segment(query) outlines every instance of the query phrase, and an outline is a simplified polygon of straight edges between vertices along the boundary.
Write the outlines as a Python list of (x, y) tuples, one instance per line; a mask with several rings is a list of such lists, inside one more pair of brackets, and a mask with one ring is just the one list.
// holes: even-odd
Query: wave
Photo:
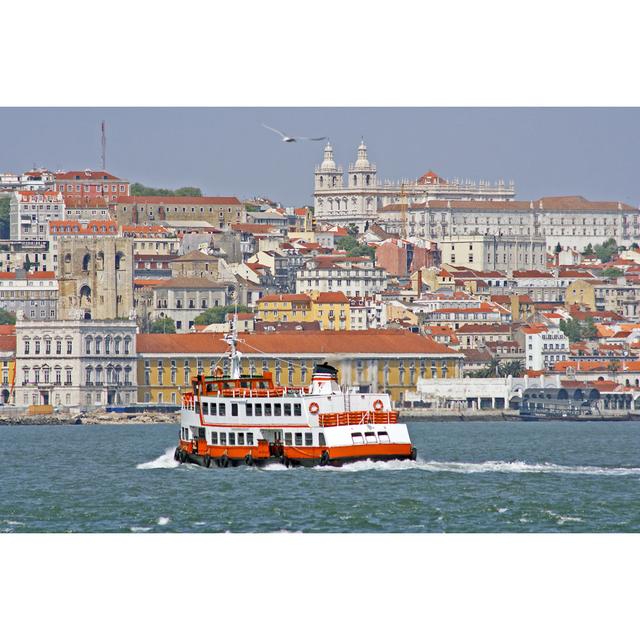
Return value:
[(137, 464), (136, 469), (150, 469), (173, 468), (180, 466), (180, 463), (174, 459), (175, 448), (173, 447), (168, 449), (160, 456), (154, 460), (148, 462)]
[(151, 527), (130, 527), (130, 531), (134, 533), (145, 533), (151, 531)]
[(157, 524), (160, 526), (164, 526), (170, 523), (170, 521), (171, 521), (169, 517), (162, 516), (158, 518)]
[(415, 461), (406, 460), (382, 461), (365, 460), (346, 464), (341, 467), (315, 467), (323, 471), (346, 472), (375, 471), (397, 471), (418, 470), (439, 473), (443, 472), (464, 474), (483, 473), (536, 473), (582, 475), (624, 476), (635, 475), (640, 475), (640, 467), (614, 467), (581, 465), (571, 466), (546, 462), (542, 463), (529, 463), (517, 460), (513, 461), (459, 462), (447, 461), (424, 461), (419, 459)]

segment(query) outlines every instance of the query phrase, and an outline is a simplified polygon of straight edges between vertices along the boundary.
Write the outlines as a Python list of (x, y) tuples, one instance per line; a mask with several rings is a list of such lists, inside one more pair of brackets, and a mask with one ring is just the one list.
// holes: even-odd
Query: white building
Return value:
[(383, 182), (378, 179), (376, 166), (369, 161), (364, 140), (358, 146), (356, 162), (349, 165), (345, 184), (343, 167), (336, 165), (331, 143), (326, 144), (322, 163), (315, 169), (314, 200), (316, 221), (345, 226), (354, 223), (362, 232), (367, 224), (377, 220), (379, 210), (386, 206), (407, 202), (409, 206), (417, 202), (423, 202), (434, 198), (447, 199), (510, 200), (516, 196), (513, 181), (507, 186), (501, 181), (493, 185), (482, 181), (478, 183), (468, 181), (446, 181), (431, 171), (416, 179), (393, 182), (388, 180)]
[(349, 298), (350, 314), (350, 330), (384, 329), (387, 324), (387, 319), (386, 304), (377, 296), (366, 296), (364, 297), (353, 297)]
[(552, 369), (556, 363), (568, 359), (570, 353), (569, 348), (569, 341), (567, 337), (563, 332), (556, 328), (546, 328), (526, 327), (521, 330), (524, 336), (524, 345), (526, 357), (525, 362), (525, 368), (538, 371)]
[(375, 294), (387, 290), (387, 271), (375, 266), (372, 260), (366, 257), (358, 257), (323, 255), (311, 259), (303, 264), (296, 277), (296, 293), (329, 292), (342, 292), (348, 297), (357, 297)]
[(118, 405), (127, 406), (136, 402), (137, 383), (136, 370), (136, 322), (129, 320), (99, 320), (27, 321), (17, 320), (16, 325), (16, 365), (15, 402), (18, 406), (41, 405), (52, 405), (56, 407), (89, 408)]
[(65, 220), (65, 208), (64, 199), (61, 193), (57, 191), (15, 191), (11, 197), (10, 212), (10, 239), (15, 240), (48, 240), (48, 229), (50, 221)]
[(37, 320), (41, 321), (52, 320), (57, 317), (58, 283), (54, 271), (48, 271), (26, 272), (23, 268), (12, 272), (0, 272), (0, 308), (30, 320)]

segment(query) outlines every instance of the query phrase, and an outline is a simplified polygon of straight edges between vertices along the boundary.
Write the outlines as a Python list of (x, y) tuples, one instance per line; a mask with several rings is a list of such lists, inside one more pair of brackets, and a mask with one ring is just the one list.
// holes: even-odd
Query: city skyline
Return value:
[(283, 144), (276, 135), (261, 126), (262, 122), (293, 135), (326, 136), (331, 140), (337, 164), (345, 169), (355, 160), (357, 147), (363, 137), (381, 180), (413, 179), (431, 169), (444, 178), (515, 182), (516, 198), (525, 200), (555, 195), (580, 195), (593, 200), (613, 200), (635, 205), (640, 201), (640, 187), (636, 179), (633, 152), (640, 141), (640, 110), (633, 108), (333, 108), (103, 108), (3, 108), (0, 114), (0, 132), (5, 143), (0, 150), (0, 172), (21, 172), (35, 166), (53, 169), (97, 169), (101, 167), (100, 122), (107, 121), (107, 170), (122, 178), (156, 187), (196, 186), (209, 195), (267, 196), (289, 207), (313, 203), (313, 170), (321, 161), (325, 141)]

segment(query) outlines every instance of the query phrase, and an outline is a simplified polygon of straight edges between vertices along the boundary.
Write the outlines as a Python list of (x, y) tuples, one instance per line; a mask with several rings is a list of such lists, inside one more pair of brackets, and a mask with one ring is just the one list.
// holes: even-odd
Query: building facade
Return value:
[(10, 240), (21, 240), (44, 241), (48, 240), (48, 225), (50, 221), (65, 220), (65, 207), (63, 195), (58, 191), (15, 191), (11, 197), (10, 210)]
[[(243, 374), (254, 374), (264, 371), (272, 371), (276, 385), (299, 386), (308, 384), (315, 364), (327, 361), (340, 371), (340, 383), (375, 392), (384, 391), (389, 392), (394, 402), (402, 402), (407, 391), (414, 390), (419, 377), (453, 378), (460, 376), (462, 355), (423, 336), (405, 331), (382, 330), (353, 332), (302, 331), (248, 334), (240, 334), (243, 357)], [(191, 389), (191, 378), (199, 373), (213, 375), (218, 367), (227, 370), (228, 360), (224, 355), (228, 346), (218, 334), (207, 333), (138, 335), (138, 401), (145, 403), (178, 405), (183, 392)]]
[(16, 363), (15, 404), (19, 406), (40, 405), (74, 408), (92, 408), (102, 406), (127, 406), (136, 402), (137, 371), (136, 364), (136, 325), (134, 321), (63, 320), (59, 321), (16, 321)]
[(396, 182), (378, 180), (376, 165), (370, 162), (366, 145), (363, 140), (359, 146), (355, 163), (349, 165), (346, 178), (342, 167), (336, 165), (332, 145), (327, 142), (322, 163), (315, 170), (314, 198), (315, 218), (318, 222), (343, 225), (356, 224), (361, 232), (370, 224), (378, 219), (378, 211), (388, 205), (412, 204), (436, 198), (492, 200), (511, 200), (516, 196), (513, 182), (506, 186), (503, 181), (494, 184), (455, 180), (447, 181), (430, 171), (416, 180), (404, 180)]
[(71, 196), (89, 198), (103, 198), (110, 202), (115, 201), (119, 196), (129, 196), (129, 182), (104, 171), (95, 171), (87, 169), (83, 171), (62, 171), (54, 173), (55, 187), (66, 196)]
[(30, 273), (22, 270), (8, 273), (0, 273), (0, 308), (10, 312), (25, 319), (42, 321), (56, 319), (57, 315), (58, 293), (58, 283), (54, 272), (39, 271)]
[(133, 310), (133, 257), (131, 240), (127, 238), (113, 237), (87, 237), (62, 238), (59, 242), (59, 262), (58, 266), (59, 292), (59, 318), (63, 320), (71, 320), (80, 318), (102, 320), (131, 317)]

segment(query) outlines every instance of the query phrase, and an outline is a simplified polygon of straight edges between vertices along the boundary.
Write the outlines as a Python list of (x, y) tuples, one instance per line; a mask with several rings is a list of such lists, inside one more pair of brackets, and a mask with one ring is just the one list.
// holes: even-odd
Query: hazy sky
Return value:
[(261, 122), (298, 136), (330, 136), (337, 162), (345, 167), (354, 160), (361, 135), (368, 145), (370, 160), (377, 164), (379, 179), (415, 178), (431, 168), (443, 177), (515, 181), (518, 198), (529, 199), (552, 195), (582, 195), (590, 199), (620, 200), (633, 205), (640, 204), (637, 153), (640, 148), (640, 108), (260, 108), (0, 108), (0, 172), (20, 172), (36, 165), (56, 169), (100, 168), (100, 120), (107, 120), (107, 169), (118, 176), (156, 187), (198, 186), (209, 195), (267, 196), (286, 205), (312, 204), (314, 166), (322, 160), (323, 143), (282, 144), (275, 134), (259, 126)]

